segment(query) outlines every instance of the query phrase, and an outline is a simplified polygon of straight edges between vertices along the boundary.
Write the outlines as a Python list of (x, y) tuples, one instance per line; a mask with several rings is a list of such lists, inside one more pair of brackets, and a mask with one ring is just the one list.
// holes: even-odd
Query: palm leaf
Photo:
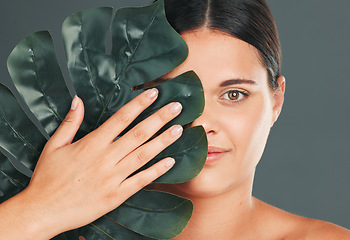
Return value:
[(25, 175), (21, 173), (13, 166), (8, 158), (0, 152), (0, 190), (3, 194), (3, 196), (0, 196), (0, 202), (3, 202), (12, 197), (24, 189), (29, 183), (30, 178)]
[(53, 45), (53, 42), (49, 33), (45, 31), (41, 31), (33, 34), (27, 37), (19, 43), (11, 53), (7, 62), (9, 72), (13, 82), (31, 110), (38, 119), (45, 129), (47, 133), (51, 136), (63, 120), (69, 109), (71, 98), (69, 92), (58, 64)]
[[(123, 204), (115, 210), (107, 214), (103, 217), (84, 227), (67, 233), (68, 239), (75, 239), (71, 236), (88, 236), (87, 240), (94, 239), (141, 239), (167, 239), (172, 238), (178, 235), (186, 225), (192, 213), (193, 206), (191, 201), (171, 194), (157, 191), (152, 191), (142, 190), (130, 198)], [(169, 217), (170, 214), (174, 217)]]
[(17, 159), (21, 161), (24, 165), (33, 171), (42, 150), (47, 140), (46, 139), (32, 122), (22, 109), (12, 92), (2, 84), (0, 84), (0, 137), (1, 147)]
[[(118, 9), (112, 20), (112, 8), (105, 7), (84, 10), (70, 16), (64, 21), (62, 29), (69, 72), (76, 91), (84, 102), (86, 111), (83, 123), (76, 137), (77, 140), (95, 129), (126, 103), (145, 90), (132, 91), (133, 86), (140, 85), (148, 86), (149, 82), (160, 77), (176, 67), (187, 58), (187, 46), (180, 36), (172, 29), (166, 20), (163, 1), (159, 1), (147, 7)], [(50, 136), (54, 133), (68, 111), (72, 99), (58, 64), (51, 36), (46, 30), (30, 35), (17, 45), (8, 59), (8, 68), (14, 84), (28, 106)], [(75, 239), (82, 235), (87, 239), (170, 239), (180, 233), (189, 220), (192, 210), (192, 203), (188, 200), (168, 193), (141, 190), (118, 208), (86, 226), (60, 235), (55, 239)], [(0, 85), (0, 146), (28, 167), (33, 170), (46, 140), (34, 124), (30, 122), (13, 95), (8, 89)], [(169, 102), (178, 101), (183, 104), (183, 112), (169, 124), (180, 124), (184, 125), (196, 119), (203, 112), (204, 102), (203, 88), (194, 72), (189, 72), (155, 86), (159, 89), (159, 97), (154, 104), (141, 114), (131, 126), (136, 124)], [(148, 165), (153, 164), (166, 156), (174, 157), (178, 162), (171, 170), (156, 181), (170, 183), (184, 182), (194, 178), (202, 168), (205, 162), (207, 145), (205, 133), (201, 126), (185, 130), (182, 137), (152, 160)], [(105, 53), (105, 37), (109, 27), (112, 34), (112, 54)], [(9, 196), (8, 191), (14, 194), (22, 189), (14, 190), (12, 186), (3, 192)], [(2, 178), (9, 182), (10, 176), (2, 174)], [(9, 167), (5, 158), (1, 163)], [(17, 172), (12, 167), (10, 173)]]

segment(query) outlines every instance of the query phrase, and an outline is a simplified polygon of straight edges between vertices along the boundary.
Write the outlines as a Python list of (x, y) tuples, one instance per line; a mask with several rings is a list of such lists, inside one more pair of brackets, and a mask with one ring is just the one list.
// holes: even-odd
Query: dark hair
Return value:
[(211, 29), (221, 31), (226, 33), (250, 44), (259, 50), (262, 61), (266, 68), (268, 73), (270, 86), (275, 90), (278, 86), (277, 79), (280, 75), (281, 63), (281, 50), (276, 26), (270, 10), (265, 0), (165, 0), (165, 6), (166, 16), (169, 22), (176, 31), (180, 34), (189, 30), (194, 30), (203, 27), (207, 27)]

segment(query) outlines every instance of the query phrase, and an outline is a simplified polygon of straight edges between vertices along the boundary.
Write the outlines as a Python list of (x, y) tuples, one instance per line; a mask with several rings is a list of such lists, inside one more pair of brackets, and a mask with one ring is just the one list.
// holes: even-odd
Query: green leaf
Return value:
[[(195, 119), (199, 117), (203, 111), (204, 105), (204, 94), (202, 85), (200, 80), (196, 74), (192, 71), (188, 71), (170, 80), (166, 79), (159, 79), (158, 81), (163, 82), (160, 84), (154, 87), (158, 89), (159, 93), (158, 97), (154, 103), (140, 114), (121, 135), (128, 131), (138, 123), (145, 119), (157, 111), (162, 107), (171, 102), (180, 102), (183, 107), (181, 114), (171, 121), (164, 126), (160, 131), (161, 132), (176, 124), (185, 125), (191, 122)], [(196, 106), (196, 108), (190, 107), (191, 106)]]
[[(167, 239), (176, 237), (183, 230), (192, 214), (193, 205), (191, 201), (165, 192), (141, 190), (135, 195), (130, 198), (113, 212), (106, 215), (112, 219), (113, 219), (132, 230), (136, 232), (141, 233), (146, 236), (152, 237), (158, 239)], [(177, 216), (170, 219), (169, 215)], [(149, 222), (146, 226), (145, 222)], [(166, 201), (163, 199), (169, 199)]]
[[(193, 206), (191, 201), (168, 193), (155, 191), (142, 190), (136, 194), (139, 196), (134, 195), (114, 211), (110, 212), (103, 217), (84, 227), (67, 233), (68, 239), (78, 239), (79, 236), (84, 236), (87, 240), (96, 239), (136, 239), (140, 240), (157, 239), (169, 239), (178, 235), (186, 225), (191, 214)], [(177, 216), (169, 219), (169, 215)], [(144, 224), (148, 222), (151, 224)]]
[(60, 239), (79, 239), (80, 236), (84, 236), (86, 240), (124, 240), (122, 239), (133, 240), (135, 239), (140, 240), (152, 240), (155, 238), (150, 238), (137, 233), (127, 228), (112, 220), (106, 216), (105, 216), (81, 228), (77, 229), (64, 233), (65, 237)]
[(3, 148), (17, 159), (21, 161), (24, 165), (33, 171), (44, 145), (47, 141), (46, 139), (28, 117), (23, 110), (10, 90), (2, 84), (0, 84), (0, 146)]
[(62, 31), (66, 53), (68, 66), (71, 78), (75, 87), (78, 96), (84, 100), (85, 112), (85, 117), (80, 129), (85, 134), (93, 130), (98, 126), (97, 122), (99, 121), (101, 113), (107, 103), (107, 99), (112, 93), (115, 88), (115, 60), (109, 55), (105, 54), (105, 37), (110, 25), (112, 12), (112, 8), (95, 8), (81, 11), (70, 16), (63, 22)]
[(4, 195), (0, 197), (0, 203), (1, 203), (12, 197), (24, 189), (29, 183), (30, 178), (21, 173), (13, 166), (8, 158), (0, 152), (0, 191), (4, 193)]
[(107, 119), (120, 108), (140, 93), (131, 91), (132, 87), (152, 80), (165, 74), (180, 64), (186, 59), (188, 51), (186, 44), (166, 20), (162, 0), (149, 6), (141, 8), (128, 8), (118, 9), (113, 19), (111, 28), (112, 36), (112, 55), (105, 54), (105, 38), (111, 19), (112, 9), (105, 8), (88, 9), (72, 15), (65, 20), (62, 29), (68, 64), (72, 80), (78, 94), (84, 101), (86, 108), (86, 116), (82, 128), (89, 132), (97, 127)]
[(51, 136), (63, 120), (69, 110), (69, 106), (72, 99), (70, 95), (57, 61), (53, 44), (50, 34), (46, 31), (42, 31), (33, 34), (21, 41), (15, 48), (9, 56), (7, 64), (10, 75), (17, 89), (26, 102), (29, 107), (45, 129), (47, 133)]
[(207, 156), (207, 148), (208, 144), (206, 136), (206, 132), (202, 126), (198, 126), (183, 130), (183, 135), (172, 145), (164, 150), (157, 156), (145, 165), (145, 167), (149, 166), (158, 161), (166, 157), (171, 156), (176, 160), (176, 164), (165, 174), (158, 178), (155, 182), (162, 183), (180, 183), (188, 181), (192, 179), (198, 175), (204, 166), (205, 161)]
[[(112, 32), (113, 40), (112, 55), (118, 56), (117, 63), (117, 84), (123, 82), (130, 86), (141, 84), (159, 77), (170, 71), (183, 62), (187, 58), (188, 50), (186, 43), (182, 39), (166, 20), (163, 1), (159, 1), (149, 6), (141, 8), (126, 8), (118, 9), (112, 23)], [(123, 79), (133, 80), (132, 84), (128, 81)]]
[(197, 126), (187, 129), (185, 129), (181, 137), (174, 143), (169, 147), (164, 150), (154, 158), (137, 171), (135, 173), (142, 171), (149, 167), (155, 163), (167, 157), (171, 157), (175, 159), (176, 163), (169, 171), (154, 181), (158, 183), (182, 183), (190, 180), (197, 176), (200, 172), (204, 166), (205, 161), (207, 156), (207, 147), (208, 145), (206, 136), (206, 132), (202, 126)]
[[(193, 121), (202, 113), (204, 106), (204, 94), (199, 78), (191, 71), (164, 82), (161, 77), (179, 65), (186, 59), (188, 51), (186, 44), (166, 20), (163, 1), (158, 1), (152, 5), (141, 8), (129, 8), (119, 9), (112, 20), (112, 8), (106, 7), (83, 10), (68, 17), (64, 22), (62, 28), (69, 72), (77, 93), (83, 100), (85, 107), (85, 115), (83, 123), (76, 137), (77, 140), (95, 129), (126, 103), (154, 83), (159, 90), (159, 98), (133, 122), (133, 126), (169, 102), (177, 101), (182, 103), (183, 111), (179, 116), (162, 128), (160, 132), (174, 124), (184, 125)], [(31, 110), (51, 137), (69, 110), (71, 99), (56, 58), (52, 39), (48, 32), (42, 31), (33, 34), (22, 41), (11, 54), (8, 60), (8, 68), (16, 87)], [(73, 239), (83, 235), (86, 239), (116, 239), (120, 240), (141, 239), (170, 239), (180, 233), (189, 220), (192, 210), (192, 203), (188, 200), (173, 195), (155, 191), (140, 191), (114, 211), (86, 226), (60, 235), (56, 239)], [(0, 86), (0, 144), (12, 155), (33, 169), (46, 140), (23, 112), (13, 95), (7, 89)], [(206, 134), (201, 126), (185, 130), (181, 138), (157, 156), (148, 166), (169, 155), (177, 160), (172, 170), (157, 180), (157, 182), (175, 183), (187, 181), (195, 177), (203, 167), (207, 152)], [(105, 38), (111, 24), (112, 44), (112, 54), (105, 53)], [(131, 90), (135, 85), (141, 85), (139, 92)]]

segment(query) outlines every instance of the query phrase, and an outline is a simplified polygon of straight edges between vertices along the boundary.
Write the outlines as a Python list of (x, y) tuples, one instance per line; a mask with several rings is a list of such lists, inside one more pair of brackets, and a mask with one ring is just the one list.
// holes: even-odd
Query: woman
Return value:
[[(186, 183), (173, 185), (159, 184), (152, 186), (156, 189), (171, 192), (191, 199), (194, 204), (194, 213), (187, 227), (176, 239), (309, 239), (350, 239), (349, 231), (329, 223), (297, 216), (283, 211), (252, 197), (252, 185), (256, 166), (262, 155), (270, 129), (280, 114), (284, 100), (285, 80), (280, 74), (281, 56), (278, 38), (274, 22), (269, 9), (263, 0), (221, 0), (209, 1), (169, 0), (165, 2), (168, 20), (182, 36), (190, 48), (187, 61), (163, 77), (169, 78), (193, 69), (199, 76), (204, 88), (206, 104), (202, 115), (190, 125), (203, 125), (207, 133), (209, 149), (206, 165), (201, 173), (194, 179)], [(63, 123), (46, 145), (35, 170), (30, 185), (22, 192), (0, 206), (0, 214), (7, 222), (0, 222), (0, 239), (22, 239), (26, 236), (37, 239), (47, 239), (65, 231), (85, 225), (116, 207), (137, 191), (167, 171), (175, 162), (171, 159), (165, 159), (152, 167), (126, 180), (129, 175), (178, 138), (183, 130), (180, 126), (174, 126), (152, 141), (139, 147), (167, 122), (180, 113), (182, 107), (176, 103), (169, 104), (141, 123), (117, 141), (113, 142), (114, 137), (124, 129), (136, 116), (156, 99), (157, 91), (151, 90), (142, 94), (126, 105), (98, 129), (76, 143), (71, 142), (83, 118), (83, 103), (78, 97), (74, 98), (71, 110)], [(22, 231), (16, 231), (19, 223)], [(105, 204), (94, 205), (97, 201)], [(25, 205), (25, 210), (17, 207)]]

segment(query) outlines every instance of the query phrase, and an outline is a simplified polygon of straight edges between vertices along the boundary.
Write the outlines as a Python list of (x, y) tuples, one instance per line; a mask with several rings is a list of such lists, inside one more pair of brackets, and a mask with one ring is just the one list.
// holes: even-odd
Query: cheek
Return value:
[(216, 136), (213, 136), (215, 143), (228, 148), (232, 148), (232, 153), (219, 162), (213, 167), (205, 167), (199, 175), (194, 179), (186, 183), (173, 185), (177, 189), (175, 192), (179, 191), (185, 194), (204, 197), (217, 194), (228, 190), (240, 183), (248, 177), (252, 175), (265, 147), (267, 137), (269, 132), (272, 113), (271, 108), (270, 99), (266, 98), (261, 94), (245, 104), (238, 105), (234, 107), (222, 108), (219, 107), (211, 109), (211, 113), (221, 118), (215, 117), (215, 122), (218, 132)]
[(236, 157), (240, 160), (241, 165), (246, 167), (247, 165), (255, 167), (261, 157), (265, 147), (268, 135), (270, 130), (270, 126), (272, 119), (272, 109), (270, 99), (262, 94), (255, 97), (255, 98), (242, 108), (241, 112), (236, 114), (237, 116), (232, 122), (232, 131), (230, 131), (230, 138), (234, 145)]

